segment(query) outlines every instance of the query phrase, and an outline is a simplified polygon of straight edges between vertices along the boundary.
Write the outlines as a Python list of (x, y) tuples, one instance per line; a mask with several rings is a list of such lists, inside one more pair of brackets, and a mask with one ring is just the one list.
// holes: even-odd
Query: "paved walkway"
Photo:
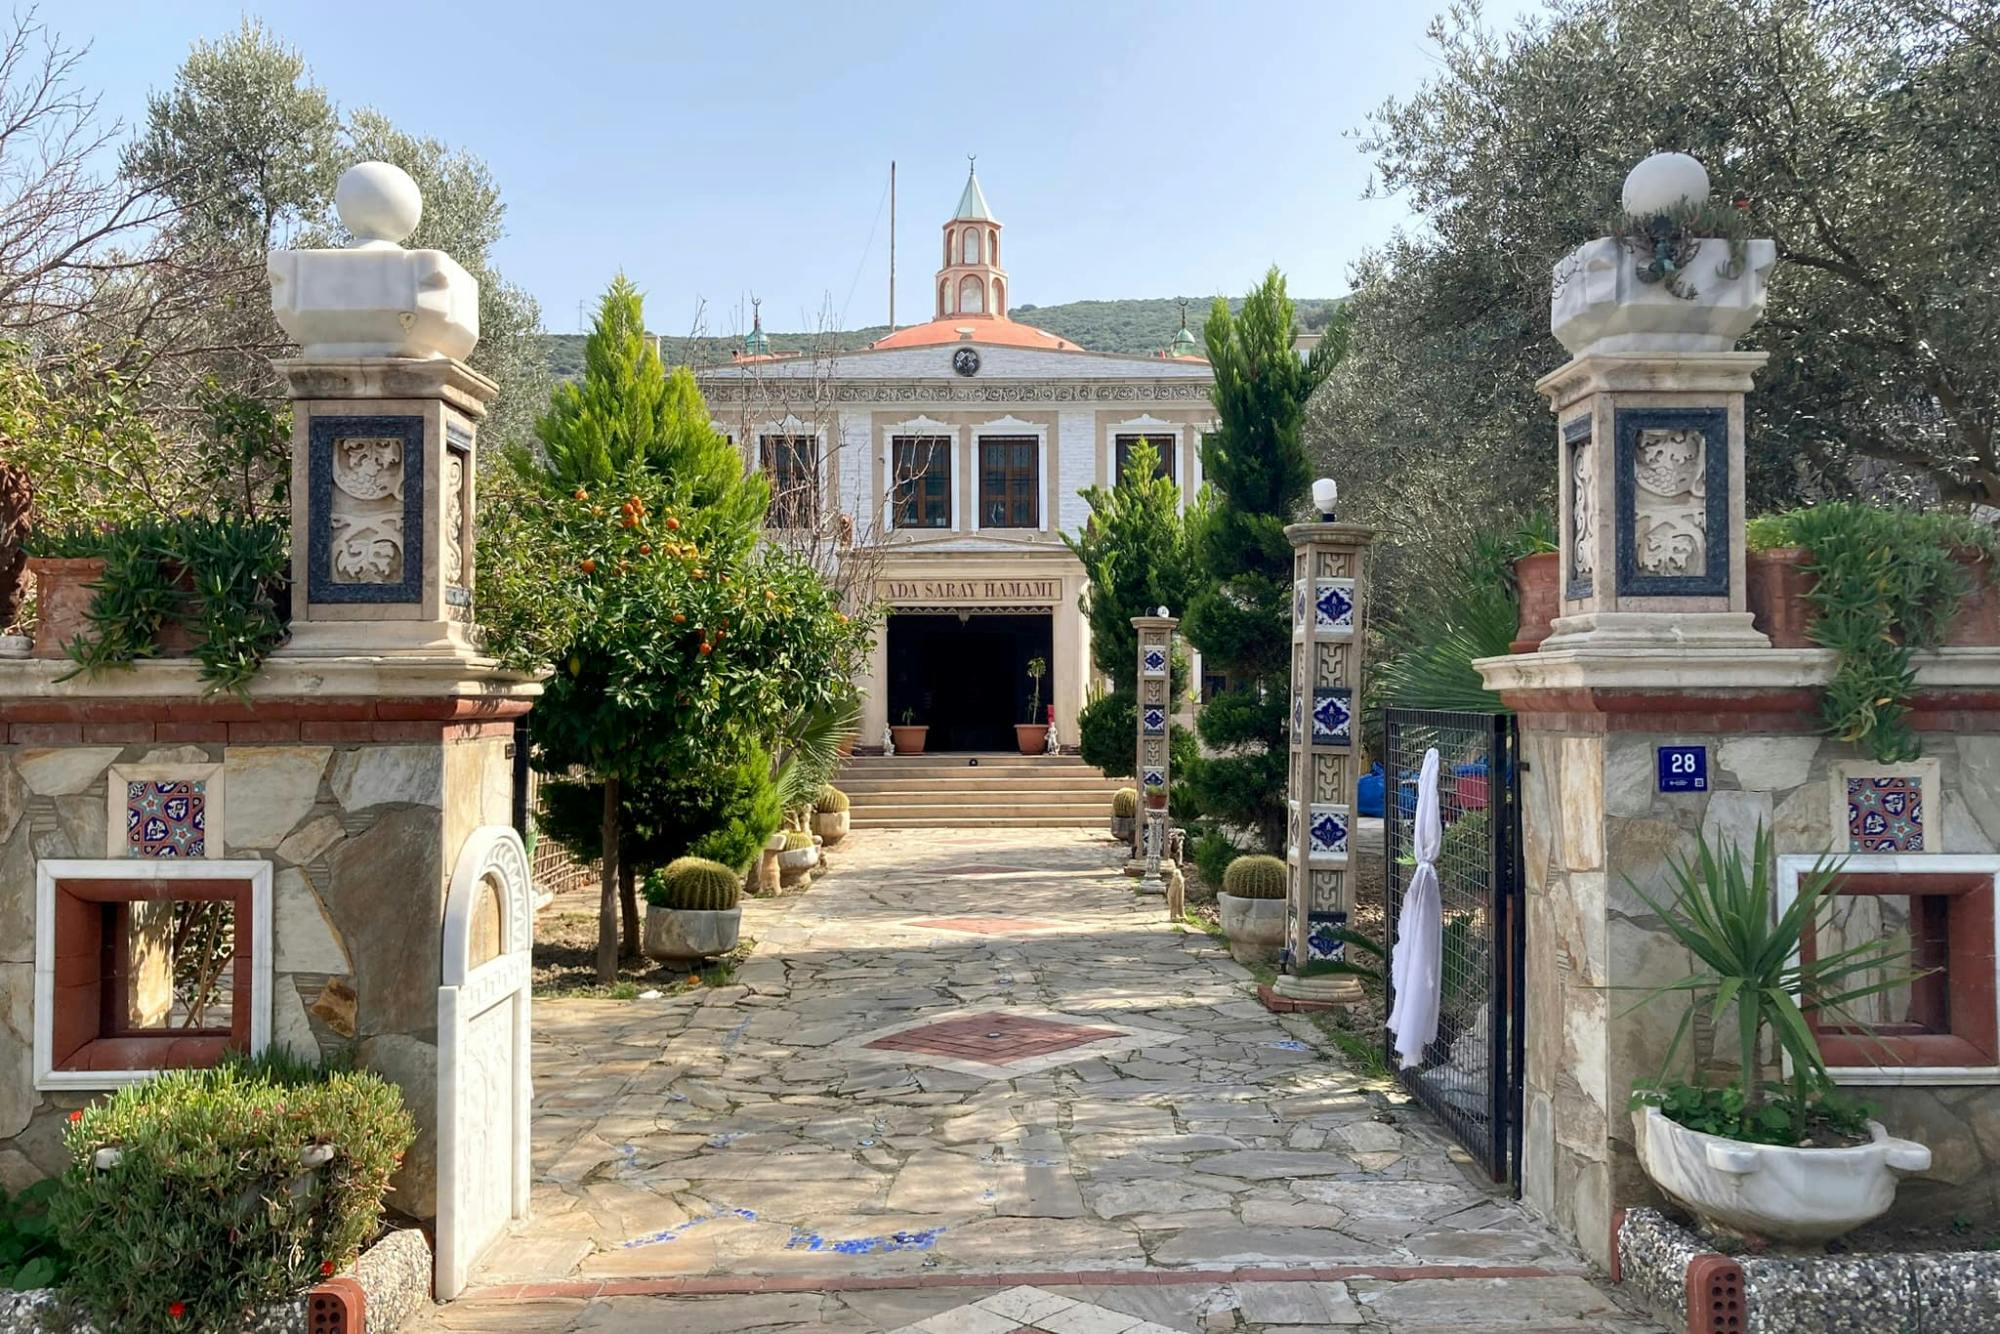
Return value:
[(804, 896), (746, 904), (745, 929), (758, 946), (729, 987), (645, 1002), (545, 1002), (536, 1007), (535, 1218), (491, 1252), (470, 1293), (425, 1326), (438, 1331), (834, 1330), (1128, 1334), (1224, 1329), (1651, 1331), (1590, 1280), (1579, 1258), (1477, 1178), (1431, 1122), (1347, 1072), (1305, 1019), (1272, 1016), (1253, 1000), (1248, 975), (1203, 933), (1166, 924), (1161, 900), (1135, 898), (1107, 840), (1076, 831), (859, 831), (836, 849), (834, 870)]

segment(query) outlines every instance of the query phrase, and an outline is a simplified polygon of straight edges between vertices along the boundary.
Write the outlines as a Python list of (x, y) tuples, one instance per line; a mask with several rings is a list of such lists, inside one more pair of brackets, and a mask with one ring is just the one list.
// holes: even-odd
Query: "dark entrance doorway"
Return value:
[[(913, 711), (915, 723), (929, 725), (925, 751), (1011, 751), (1017, 747), (1013, 724), (1027, 722), (1032, 686), (1026, 670), (1031, 659), (1051, 657), (1052, 616), (1048, 614), (909, 613), (889, 615), (887, 623), (888, 711), (890, 723), (901, 724), (906, 709)], [(1042, 680), (1042, 702), (1045, 708), (1052, 698), (1053, 675)]]

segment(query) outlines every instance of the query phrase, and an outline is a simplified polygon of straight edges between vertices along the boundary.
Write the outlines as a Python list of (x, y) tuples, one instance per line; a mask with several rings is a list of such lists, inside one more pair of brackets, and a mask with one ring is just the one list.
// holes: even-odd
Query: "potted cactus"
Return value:
[(1040, 657), (1033, 657), (1027, 665), (1027, 673), (1032, 685), (1031, 703), (1028, 712), (1029, 722), (1016, 724), (1017, 746), (1022, 755), (1042, 754), (1046, 751), (1048, 734), (1050, 729), (1041, 705), (1041, 683), (1047, 672), (1047, 660)]
[(726, 865), (699, 857), (682, 857), (648, 874), (644, 888), (647, 903), (642, 948), (647, 957), (666, 962), (690, 962), (727, 953), (739, 943), (741, 878)]
[(901, 716), (900, 725), (891, 725), (892, 743), (895, 754), (899, 756), (910, 756), (921, 755), (924, 751), (929, 726), (915, 723), (915, 709), (906, 707)]
[(1230, 943), (1230, 954), (1241, 963), (1268, 962), (1277, 958), (1285, 942), (1287, 865), (1279, 858), (1267, 855), (1245, 855), (1230, 862), (1225, 870), (1222, 889), (1217, 895), (1221, 926)]
[(829, 785), (821, 791), (815, 803), (814, 831), (827, 847), (836, 844), (850, 831), (850, 800), (845, 793)]
[(1112, 800), (1111, 833), (1114, 837), (1129, 840), (1133, 835), (1138, 808), (1138, 791), (1132, 787), (1122, 787), (1115, 792)]
[(808, 877), (819, 859), (819, 847), (811, 833), (803, 830), (789, 830), (784, 833), (785, 847), (778, 855), (780, 885), (787, 887), (795, 886)]
[(1144, 787), (1147, 810), (1166, 810), (1168, 802), (1168, 790), (1163, 784), (1151, 783)]

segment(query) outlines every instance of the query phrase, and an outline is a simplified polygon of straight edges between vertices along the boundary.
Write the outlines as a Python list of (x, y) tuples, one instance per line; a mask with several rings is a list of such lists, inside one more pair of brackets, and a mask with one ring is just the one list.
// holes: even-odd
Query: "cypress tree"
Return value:
[(1212, 500), (1196, 520), (1193, 536), (1197, 577), (1183, 629), (1203, 658), (1204, 672), (1224, 674), (1227, 684), (1200, 712), (1197, 728), (1209, 754), (1188, 777), (1200, 809), (1218, 823), (1254, 837), (1257, 850), (1283, 856), (1286, 827), (1285, 802), (1293, 552), (1283, 530), (1302, 510), (1311, 484), (1303, 434), (1306, 402), (1339, 356), (1339, 339), (1329, 338), (1307, 359), (1294, 350), (1294, 308), (1275, 266), (1235, 314), (1218, 298), (1205, 328), (1218, 427), (1202, 441), (1202, 461)]

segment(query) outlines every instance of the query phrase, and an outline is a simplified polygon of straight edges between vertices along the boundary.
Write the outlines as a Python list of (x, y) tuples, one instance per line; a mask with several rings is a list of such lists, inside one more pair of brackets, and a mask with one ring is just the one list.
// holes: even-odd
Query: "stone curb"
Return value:
[(1653, 1209), (1630, 1209), (1616, 1224), (1616, 1279), (1629, 1286), (1664, 1323), (1692, 1334), (1867, 1334), (1896, 1329), (1952, 1330), (1955, 1334), (2000, 1334), (2000, 1252), (1963, 1252), (1789, 1257), (1720, 1255), (1708, 1249), (1701, 1239)]
[[(239, 1334), (390, 1334), (430, 1302), (432, 1249), (424, 1234), (413, 1227), (391, 1232), (360, 1256), (351, 1275), (332, 1278), (301, 1297), (268, 1305), (249, 1317)], [(24, 1292), (0, 1292), (0, 1329), (13, 1334), (102, 1334), (88, 1321), (72, 1320), (63, 1309), (57, 1289), (37, 1289)]]

